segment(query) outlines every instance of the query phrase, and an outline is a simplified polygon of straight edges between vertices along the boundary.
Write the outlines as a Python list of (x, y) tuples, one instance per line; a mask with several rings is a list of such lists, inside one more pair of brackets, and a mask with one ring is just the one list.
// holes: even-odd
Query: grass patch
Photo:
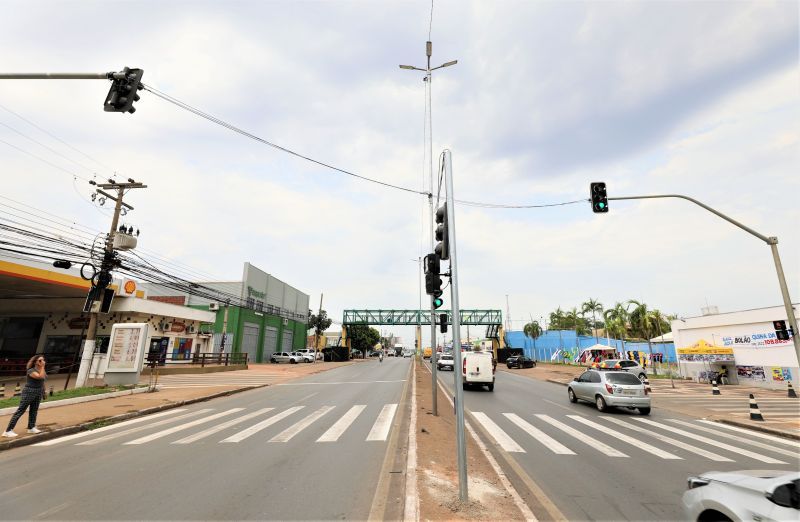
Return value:
[[(101, 394), (133, 389), (135, 386), (100, 386), (98, 387), (85, 387), (58, 391), (54, 391), (53, 397), (48, 396), (45, 401), (49, 402), (59, 400), (96, 395)], [(8, 397), (10, 398), (0, 399), (0, 408), (19, 406), (20, 397)]]

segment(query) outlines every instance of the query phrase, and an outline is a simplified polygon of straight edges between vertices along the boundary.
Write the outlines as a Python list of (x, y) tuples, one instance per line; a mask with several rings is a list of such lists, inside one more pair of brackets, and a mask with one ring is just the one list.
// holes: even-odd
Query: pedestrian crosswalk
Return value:
[(704, 459), (716, 462), (756, 462), (766, 464), (797, 466), (800, 462), (800, 442), (706, 420), (686, 420), (674, 418), (660, 418), (656, 420), (642, 416), (608, 414), (596, 416), (566, 414), (562, 416), (533, 413), (526, 415), (509, 412), (490, 415), (484, 412), (472, 411), (473, 417), (498, 446), (511, 453), (535, 453), (571, 457), (593, 452), (612, 458), (626, 459), (639, 456), (643, 452), (667, 462)]
[[(187, 445), (204, 441), (223, 444), (235, 444), (254, 441), (272, 444), (286, 444), (306, 432), (313, 430), (316, 442), (336, 442), (354, 438), (365, 443), (386, 442), (395, 421), (398, 403), (381, 405), (354, 405), (347, 409), (329, 405), (321, 406), (304, 416), (308, 411), (304, 405), (293, 406), (288, 408), (265, 407), (254, 410), (238, 407), (218, 411), (213, 408), (205, 408), (189, 411), (185, 408), (178, 408), (104, 427), (37, 443), (37, 447), (71, 443), (77, 446), (94, 446), (117, 442), (125, 446), (138, 446), (156, 443), (162, 440), (178, 445)], [(200, 430), (187, 435), (181, 436), (193, 430)], [(357, 420), (365, 421), (359, 424)]]

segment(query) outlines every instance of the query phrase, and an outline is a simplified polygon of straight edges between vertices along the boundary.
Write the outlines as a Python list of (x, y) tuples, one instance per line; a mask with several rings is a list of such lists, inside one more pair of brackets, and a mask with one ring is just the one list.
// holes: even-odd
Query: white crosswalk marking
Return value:
[(154, 423), (126, 430), (87, 441), (76, 444), (79, 445), (93, 445), (134, 433), (155, 427), (182, 420), (212, 411), (212, 409), (203, 409), (191, 412), (172, 418), (168, 418)]
[(366, 405), (356, 405), (352, 407), (334, 424), (321, 436), (317, 440), (317, 442), (335, 442), (349, 427), (363, 411), (366, 407)]
[(366, 441), (385, 441), (391, 428), (391, 424), (398, 406), (397, 404), (386, 404), (381, 411), (366, 439)]
[(334, 406), (324, 406), (293, 425), (277, 435), (271, 438), (268, 442), (287, 442), (303, 430), (330, 411), (334, 409)]
[(788, 445), (800, 449), (800, 442), (771, 435), (757, 432), (747, 429), (729, 425), (724, 423), (706, 420), (699, 420), (699, 422), (717, 427), (723, 428), (729, 430), (746, 434), (777, 443)]
[(537, 417), (570, 435), (580, 441), (588, 445), (606, 455), (612, 457), (628, 458), (628, 455), (600, 442), (593, 437), (587, 435), (547, 415), (541, 414), (536, 414)]
[(263, 408), (259, 410), (212, 427), (174, 442), (171, 444), (188, 444), (207, 437), (213, 434), (250, 419), (256, 417), (275, 409), (273, 408)]
[(157, 432), (125, 443), (125, 445), (138, 445), (162, 438), (171, 434), (191, 428), (198, 425), (203, 424), (240, 411), (245, 408), (233, 408), (222, 412), (218, 413), (192, 421)]
[(633, 437), (623, 434), (618, 431), (594, 422), (577, 415), (568, 415), (567, 417), (602, 432), (613, 436), (619, 440), (625, 442), (642, 450), (657, 456), (663, 459), (672, 460), (682, 460), (682, 458), (641, 441)]
[(222, 443), (237, 443), (276, 423), (294, 413), (305, 407), (303, 406), (296, 406), (288, 409), (254, 425), (219, 442)]
[(608, 416), (603, 416), (602, 418), (631, 430), (651, 436), (663, 442), (667, 443), (712, 460), (720, 462), (733, 462), (733, 460), (709, 451), (702, 449), (653, 431), (637, 426), (632, 425), (628, 422)]
[(137, 424), (157, 418), (175, 414), (186, 410), (183, 408), (169, 410), (150, 415), (143, 416), (119, 423), (101, 427), (93, 430), (85, 431), (35, 444), (33, 446), (49, 446), (93, 435), (107, 431), (126, 427), (135, 424)]
[(693, 433), (664, 424), (647, 419), (639, 418), (635, 418), (634, 420), (659, 428), (679, 434), (691, 439), (724, 449), (732, 452), (758, 460), (762, 462), (773, 464), (785, 464), (785, 462), (757, 453), (741, 448), (727, 444)]
[(503, 415), (505, 416), (512, 422), (556, 454), (575, 455), (573, 451), (532, 425), (517, 415), (512, 413), (504, 413)]
[(776, 447), (772, 444), (768, 444), (756, 441), (718, 430), (703, 426), (699, 426), (692, 423), (676, 419), (668, 419), (670, 422), (715, 435), (715, 436), (725, 438), (739, 442), (742, 442), (762, 449), (766, 449), (770, 451), (797, 458), (800, 457), (798, 452)]
[(472, 412), (473, 415), (486, 430), (503, 449), (509, 452), (525, 453), (525, 450), (518, 444), (483, 412)]

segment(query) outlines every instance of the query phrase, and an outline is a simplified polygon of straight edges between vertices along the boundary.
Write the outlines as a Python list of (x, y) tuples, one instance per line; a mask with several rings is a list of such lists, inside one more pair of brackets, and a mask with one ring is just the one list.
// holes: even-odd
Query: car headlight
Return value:
[(699, 477), (688, 477), (688, 488), (689, 490), (708, 485), (710, 482), (710, 480)]

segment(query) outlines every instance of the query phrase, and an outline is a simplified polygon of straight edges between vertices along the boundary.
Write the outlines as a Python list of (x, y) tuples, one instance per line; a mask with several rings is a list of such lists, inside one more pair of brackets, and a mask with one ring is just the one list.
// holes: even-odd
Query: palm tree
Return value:
[[(645, 303), (634, 300), (629, 300), (627, 304), (635, 306), (630, 313), (630, 317), (632, 328), (639, 334), (647, 339), (649, 354), (652, 362), (652, 344), (650, 340), (654, 332), (654, 322), (651, 311), (649, 311)], [(658, 374), (654, 363), (653, 364), (654, 374)]]
[(595, 313), (603, 314), (603, 307), (601, 303), (597, 300), (590, 298), (582, 304), (582, 309), (583, 313), (592, 313), (592, 326), (594, 330), (595, 340), (596, 338), (596, 344), (598, 343), (597, 328)]
[(555, 311), (550, 313), (550, 321), (551, 329), (557, 329), (559, 330), (563, 329), (565, 317), (564, 313), (559, 306)]
[(619, 302), (616, 302), (614, 307), (603, 312), (606, 327), (615, 338), (619, 339), (622, 344), (622, 352), (625, 353), (625, 339), (627, 332), (628, 315), (627, 310), (623, 304)]
[(542, 329), (537, 321), (533, 321), (524, 325), (523, 331), (524, 335), (532, 339), (534, 347), (534, 354), (536, 354), (536, 346), (535, 342), (538, 337), (542, 335)]

